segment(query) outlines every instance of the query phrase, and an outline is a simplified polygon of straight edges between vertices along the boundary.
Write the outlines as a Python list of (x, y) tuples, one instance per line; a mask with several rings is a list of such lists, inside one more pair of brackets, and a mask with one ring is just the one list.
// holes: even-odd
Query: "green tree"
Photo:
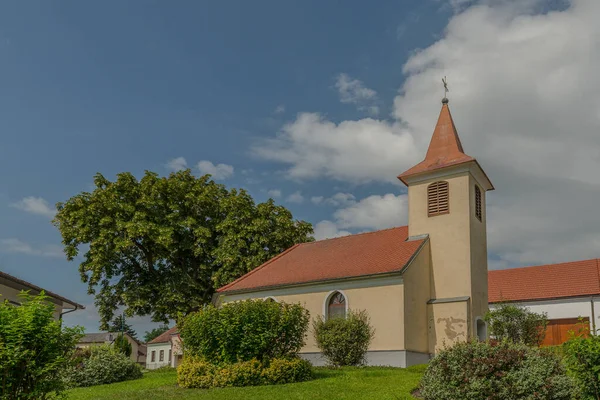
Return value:
[(155, 328), (150, 331), (146, 331), (144, 336), (144, 340), (146, 343), (149, 342), (162, 334), (170, 329), (168, 325), (164, 324), (162, 325), (161, 325), (157, 328)]
[(210, 180), (210, 174), (197, 178), (187, 169), (162, 178), (148, 170), (139, 182), (131, 173), (120, 173), (113, 183), (100, 174), (94, 176), (95, 191), (81, 193), (57, 205), (58, 212), (53, 222), (62, 235), (65, 253), (69, 261), (78, 256), (83, 246), (85, 252), (79, 269), (82, 280), (88, 283), (89, 294), (96, 294), (96, 302), (101, 318), (101, 329), (107, 329), (117, 307), (124, 306), (126, 315), (151, 315), (154, 321), (166, 323), (181, 313), (185, 315), (209, 303), (215, 289), (230, 282), (295, 244), (312, 240), (312, 226), (307, 222), (294, 220), (290, 211), (269, 201), (257, 204), (246, 191), (227, 188)]
[(507, 340), (516, 343), (523, 343), (530, 346), (539, 346), (543, 341), (545, 337), (545, 332), (548, 322), (546, 314), (535, 313), (522, 306), (508, 303), (503, 303), (496, 308), (487, 312), (484, 319), (488, 324), (491, 336), (495, 339), (500, 340)]
[(114, 341), (112, 345), (122, 353), (128, 357), (131, 355), (132, 351), (132, 346), (131, 344), (124, 335), (118, 335)]
[(60, 322), (54, 319), (55, 306), (43, 292), (38, 296), (31, 296), (25, 293), (20, 293), (21, 305), (17, 308), (6, 300), (0, 303), (0, 400), (46, 399), (53, 394), (58, 395), (66, 389), (61, 377), (61, 372), (71, 364), (75, 345), (82, 335), (83, 329), (79, 327), (73, 328), (61, 327)]
[(123, 332), (129, 334), (133, 338), (137, 340), (137, 334), (135, 330), (130, 325), (126, 323), (125, 317), (123, 315), (119, 315), (114, 318), (109, 327), (109, 332)]

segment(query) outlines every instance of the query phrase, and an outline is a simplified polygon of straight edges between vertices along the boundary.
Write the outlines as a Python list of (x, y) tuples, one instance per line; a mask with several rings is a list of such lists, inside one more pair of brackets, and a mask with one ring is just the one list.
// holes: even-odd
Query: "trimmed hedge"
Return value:
[(364, 310), (359, 312), (349, 311), (347, 318), (335, 318), (327, 320), (319, 316), (313, 323), (314, 336), (318, 346), (329, 363), (334, 366), (355, 366), (364, 364), (369, 345), (374, 335), (374, 331), (370, 324), (368, 314)]
[(312, 365), (307, 361), (299, 358), (287, 359), (273, 359), (268, 365), (260, 362), (256, 359), (218, 366), (201, 359), (187, 356), (178, 367), (177, 379), (179, 386), (186, 388), (205, 388), (240, 386), (253, 386), (300, 382), (313, 379)]
[(261, 300), (246, 300), (237, 302), (226, 303), (219, 308), (210, 305), (197, 312), (188, 315), (184, 320), (180, 330), (185, 348), (186, 354), (197, 357), (216, 364), (231, 364), (241, 361), (257, 360), (267, 362), (274, 358), (294, 358), (304, 344), (309, 320), (308, 311), (298, 304), (290, 304)]
[(484, 399), (493, 400), (541, 399), (548, 400), (571, 400), (577, 389), (573, 381), (568, 375), (558, 356), (550, 351), (507, 342), (497, 343), (485, 343), (475, 341), (456, 344), (450, 348), (442, 351), (431, 360), (421, 382), (420, 394), (426, 400)]

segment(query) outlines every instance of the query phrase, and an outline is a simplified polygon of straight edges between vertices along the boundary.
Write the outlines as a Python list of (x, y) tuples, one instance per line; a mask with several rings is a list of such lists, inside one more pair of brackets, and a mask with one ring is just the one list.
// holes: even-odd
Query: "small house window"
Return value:
[(169, 349), (169, 363), (171, 363), (172, 359), (172, 349)]
[(346, 318), (346, 300), (343, 294), (339, 292), (335, 292), (330, 298), (327, 311), (328, 313), (328, 319), (337, 318)]
[(151, 353), (151, 362), (155, 362), (156, 357), (156, 353), (157, 352), (153, 351)]
[(482, 210), (481, 191), (480, 189), (476, 184), (475, 189), (475, 212), (477, 219), (481, 221), (482, 219)]
[(428, 212), (428, 216), (433, 216), (438, 215), (445, 214), (449, 213), (449, 187), (448, 182), (444, 181), (440, 181), (432, 183), (428, 186), (427, 190)]
[(159, 355), (159, 362), (163, 362), (164, 360), (164, 350), (160, 350)]

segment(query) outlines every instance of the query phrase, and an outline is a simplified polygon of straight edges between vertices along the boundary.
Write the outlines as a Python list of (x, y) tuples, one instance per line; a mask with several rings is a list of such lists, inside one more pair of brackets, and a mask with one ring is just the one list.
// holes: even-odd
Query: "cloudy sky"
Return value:
[[(78, 277), (77, 264), (65, 261), (58, 233), (50, 223), (56, 203), (89, 188), (97, 171), (112, 179), (121, 170), (141, 175), (146, 168), (163, 174), (189, 167), (199, 174), (207, 173), (228, 186), (246, 188), (259, 202), (271, 197), (292, 210), (296, 217), (313, 222), (318, 239), (406, 224), (407, 209), (406, 190), (394, 177), (423, 158), (439, 111), (443, 76), (449, 77), (451, 110), (466, 152), (477, 158), (497, 188), (488, 200), (488, 237), (491, 269), (600, 257), (600, 85), (600, 2), (596, 0), (551, 1), (470, 1), (466, 0), (378, 1), (376, 6), (359, 1), (307, 1), (294, 3), (277, 1), (141, 2), (2, 2), (0, 11), (0, 269), (47, 288), (88, 306), (87, 311), (70, 314), (66, 322), (97, 329), (93, 301)], [(140, 333), (152, 326), (146, 317), (132, 320)]]

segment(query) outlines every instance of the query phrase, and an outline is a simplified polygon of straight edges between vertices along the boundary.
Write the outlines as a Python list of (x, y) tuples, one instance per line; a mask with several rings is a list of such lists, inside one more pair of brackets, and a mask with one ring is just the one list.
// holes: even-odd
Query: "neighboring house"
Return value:
[(63, 315), (80, 309), (86, 309), (83, 305), (77, 303), (66, 298), (23, 280), (8, 274), (0, 271), (0, 301), (8, 300), (11, 304), (20, 305), (21, 300), (18, 296), (20, 292), (24, 291), (28, 292), (32, 295), (36, 295), (43, 291), (49, 297), (49, 301), (55, 305), (55, 309), (54, 316), (57, 320), (61, 319)]
[[(83, 336), (77, 344), (77, 348), (85, 348), (107, 344), (113, 344), (117, 337), (121, 335), (121, 332), (102, 332), (100, 333), (89, 333)], [(146, 363), (146, 346), (135, 339), (125, 332), (124, 335), (132, 346), (132, 351), (130, 358), (144, 367)]]
[(532, 311), (547, 313), (549, 322), (543, 345), (556, 345), (565, 342), (569, 337), (569, 331), (578, 332), (580, 328), (595, 331), (600, 328), (600, 263), (598, 259), (580, 261), (549, 265), (490, 271), (488, 279), (489, 283), (489, 302), (492, 309), (499, 303), (506, 302), (516, 303), (526, 307)]
[[(443, 346), (471, 338), (487, 338), (487, 329), (483, 318), (488, 309), (487, 232), (486, 191), (495, 189), (476, 159), (465, 154), (449, 110), (448, 101), (444, 99), (425, 159), (397, 177), (408, 187), (408, 226), (401, 227), (296, 245), (233, 282), (219, 289), (214, 300), (215, 304), (252, 298), (270, 298), (291, 303), (301, 303), (314, 317), (322, 314), (325, 318), (345, 316), (349, 309), (367, 311), (376, 333), (367, 353), (367, 364), (404, 367), (425, 362)], [(323, 365), (324, 361), (310, 332), (300, 354), (317, 365)]]
[(177, 327), (173, 327), (151, 341), (147, 343), (147, 348), (146, 369), (154, 369), (167, 366), (173, 367), (177, 367), (181, 361), (183, 354), (180, 336)]

